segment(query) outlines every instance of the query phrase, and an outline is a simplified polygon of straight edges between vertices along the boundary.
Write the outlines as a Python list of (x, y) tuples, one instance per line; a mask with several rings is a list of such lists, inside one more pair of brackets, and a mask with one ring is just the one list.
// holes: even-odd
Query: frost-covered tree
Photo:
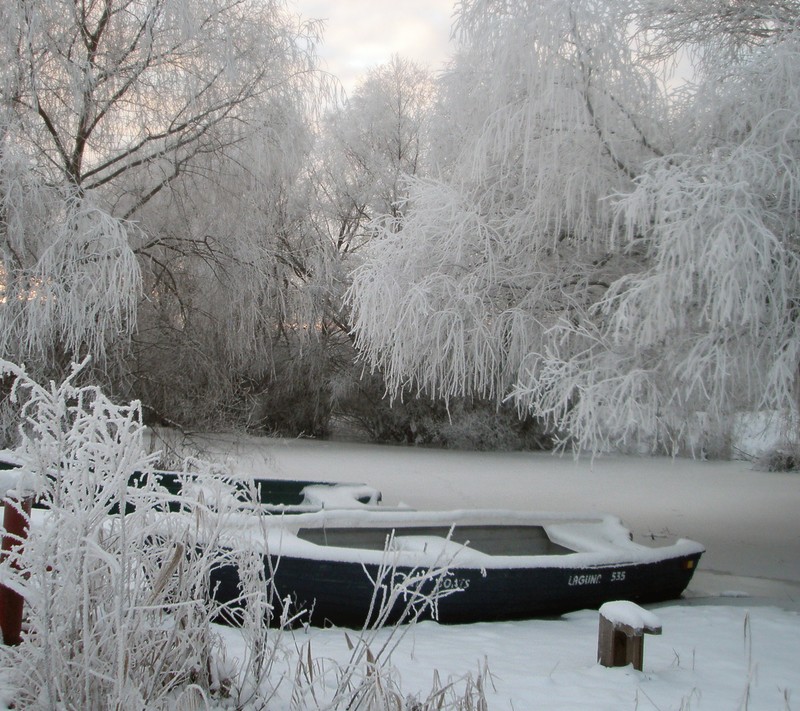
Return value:
[(254, 424), (255, 401), (282, 360), (287, 333), (307, 344), (315, 336), (307, 326), (317, 322), (327, 301), (324, 293), (306, 288), (307, 275), (314, 271), (324, 283), (325, 251), (307, 224), (308, 206), (302, 184), (311, 144), (306, 112), (280, 101), (262, 108), (265, 114), (252, 120), (261, 128), (229, 151), (227, 157), (209, 156), (203, 172), (181, 182), (153, 200), (141, 220), (142, 229), (157, 237), (141, 259), (148, 296), (139, 306), (138, 327), (132, 342), (133, 356), (124, 363), (137, 387), (131, 392), (146, 402), (147, 411), (178, 422), (217, 426), (221, 423)]
[(407, 195), (403, 180), (404, 176), (424, 173), (427, 159), (428, 128), (434, 96), (433, 82), (427, 70), (409, 60), (394, 55), (389, 62), (371, 70), (349, 98), (328, 112), (323, 122), (312, 179), (318, 201), (319, 230), (339, 253), (352, 252), (370, 240), (369, 221), (380, 215), (399, 216)]
[[(233, 278), (231, 264), (263, 261), (263, 255), (252, 256), (255, 230), (217, 229), (209, 203), (228, 204), (215, 192), (234, 165), (240, 166), (246, 144), (248, 163), (241, 171), (253, 185), (265, 176), (251, 158), (274, 152), (275, 143), (295, 141), (291, 129), (307, 98), (313, 64), (314, 25), (302, 25), (280, 0), (143, 0), (51, 0), (44, 2), (9, 0), (0, 7), (0, 228), (4, 298), (0, 310), (0, 353), (48, 370), (66, 366), (71, 358), (90, 352), (102, 361), (112, 347), (124, 346), (134, 329), (140, 296), (156, 303), (189, 273), (199, 280), (211, 275), (229, 284), (248, 285), (264, 280), (262, 270), (247, 270)], [(183, 309), (192, 307), (191, 295), (179, 296)], [(191, 268), (199, 263), (209, 270), (204, 274)], [(235, 335), (242, 313), (238, 313), (231, 331)], [(273, 173), (281, 161), (270, 159)]]
[(543, 412), (585, 444), (595, 448), (645, 439), (652, 445), (673, 449), (688, 440), (724, 454), (724, 442), (714, 441), (737, 410), (777, 410), (797, 421), (800, 374), (800, 247), (798, 213), (800, 202), (800, 154), (796, 138), (800, 129), (800, 4), (763, 2), (740, 4), (709, 2), (684, 7), (647, 2), (638, 18), (653, 34), (654, 50), (672, 47), (673, 52), (691, 42), (700, 59), (696, 67), (699, 84), (692, 86), (677, 123), (682, 138), (678, 150), (648, 163), (636, 181), (635, 189), (617, 203), (618, 222), (629, 248), (644, 251), (647, 259), (642, 268), (616, 281), (595, 308), (595, 321), (559, 328), (561, 352), (555, 348), (523, 370), (515, 395), (522, 404)]
[[(774, 0), (734, 3), (718, 0), (688, 3), (579, 1), (567, 3), (487, 2), (463, 2), (458, 26), (468, 43), (447, 80), (451, 134), (439, 142), (443, 180), (411, 181), (414, 207), (397, 232), (376, 242), (350, 293), (359, 343), (371, 363), (386, 369), (395, 390), (409, 383), (448, 395), (474, 391), (515, 400), (522, 410), (544, 417), (575, 444), (595, 449), (636, 442), (674, 449), (695, 412), (716, 423), (737, 408), (797, 409), (799, 351), (797, 322), (798, 286), (797, 190), (798, 4)], [(680, 83), (664, 103), (663, 86), (650, 71), (689, 57), (697, 83)]]
[(427, 148), (427, 126), (434, 87), (428, 72), (413, 62), (395, 56), (388, 63), (372, 69), (351, 95), (329, 109), (319, 122), (319, 132), (307, 176), (305, 197), (308, 205), (308, 249), (297, 252), (296, 283), (315, 305), (314, 318), (294, 322), (303, 326), (313, 323), (313, 328), (294, 328), (287, 324), (276, 347), (281, 352), (260, 399), (270, 427), (286, 431), (325, 432), (332, 410), (353, 409), (365, 389), (370, 402), (380, 399), (384, 389), (380, 381), (361, 381), (361, 366), (355, 366), (348, 314), (341, 301), (348, 284), (348, 272), (374, 231), (369, 222), (382, 213), (399, 214), (403, 198), (402, 175), (423, 172)]
[(579, 320), (634, 257), (617, 254), (609, 245), (615, 217), (607, 195), (630, 189), (644, 162), (662, 155), (668, 148), (655, 120), (665, 110), (656, 80), (636, 62), (621, 15), (607, 2), (542, 2), (477, 0), (461, 4), (456, 29), (464, 44), (443, 82), (440, 117), (433, 141), (438, 175), (408, 180), (410, 210), (400, 222), (389, 222), (371, 246), (365, 264), (356, 271), (350, 295), (358, 344), (372, 365), (385, 371), (393, 392), (413, 385), (442, 397), (472, 393), (496, 399), (504, 399), (529, 355), (544, 348), (550, 328), (563, 319)]

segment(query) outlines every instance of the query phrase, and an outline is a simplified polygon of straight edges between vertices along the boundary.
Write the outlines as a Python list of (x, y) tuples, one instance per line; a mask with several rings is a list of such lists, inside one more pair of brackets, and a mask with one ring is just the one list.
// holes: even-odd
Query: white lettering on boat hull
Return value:
[(602, 574), (596, 574), (571, 575), (568, 580), (568, 585), (573, 586), (596, 585), (601, 583), (602, 579)]

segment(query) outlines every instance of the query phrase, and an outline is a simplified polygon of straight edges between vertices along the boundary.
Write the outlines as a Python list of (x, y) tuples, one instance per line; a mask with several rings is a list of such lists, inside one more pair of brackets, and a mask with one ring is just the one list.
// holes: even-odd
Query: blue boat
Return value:
[[(242, 544), (262, 552), (278, 599), (290, 599), (300, 620), (315, 625), (333, 625), (359, 628), (366, 624), (401, 622), (414, 616), (449, 623), (509, 620), (556, 615), (621, 599), (647, 604), (678, 598), (687, 587), (705, 548), (689, 539), (654, 548), (632, 542), (630, 532), (617, 517), (492, 511), (419, 512), (415, 510), (328, 510), (277, 517), (261, 531), (242, 532)], [(239, 577), (233, 565), (218, 568), (212, 575), (212, 588), (218, 600), (229, 603), (239, 595)], [(437, 599), (435, 606), (422, 604), (432, 593)], [(402, 595), (392, 591), (399, 584)]]

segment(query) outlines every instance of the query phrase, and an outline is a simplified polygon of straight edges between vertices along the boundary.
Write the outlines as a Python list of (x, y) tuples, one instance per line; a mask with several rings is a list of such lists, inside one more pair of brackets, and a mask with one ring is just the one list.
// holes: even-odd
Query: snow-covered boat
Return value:
[[(226, 477), (227, 484), (232, 486), (242, 504), (253, 503), (272, 513), (299, 513), (319, 510), (326, 507), (335, 508), (354, 508), (379, 505), (383, 496), (377, 489), (363, 484), (333, 482), (314, 480), (296, 480), (255, 477), (249, 479), (230, 477)], [(196, 484), (201, 487), (214, 478), (207, 475), (199, 478), (194, 474), (182, 472), (154, 471), (153, 475), (161, 486), (177, 498), (182, 494), (186, 484)], [(130, 480), (131, 486), (138, 486), (142, 480), (142, 473), (135, 473)]]
[[(396, 510), (339, 509), (277, 517), (270, 524), (250, 534), (236, 533), (237, 545), (257, 546), (272, 574), (276, 593), (284, 600), (288, 595), (309, 623), (359, 627), (374, 616), (394, 583), (403, 586), (385, 621), (395, 621), (408, 613), (407, 606), (436, 591), (446, 594), (422, 614), (448, 624), (548, 616), (585, 608), (596, 608), (608, 601), (622, 599), (646, 603), (678, 598), (689, 584), (704, 547), (686, 539), (661, 547), (648, 547), (632, 542), (630, 532), (616, 517), (491, 511), (428, 512)], [(229, 601), (239, 596), (237, 571), (232, 565), (215, 570), (212, 583), (218, 600)]]
[[(243, 487), (236, 496), (242, 503), (242, 511), (226, 534), (223, 546), (233, 549), (249, 548), (262, 555), (277, 597), (290, 600), (305, 622), (355, 627), (377, 619), (385, 602), (383, 622), (395, 621), (424, 608), (422, 615), (447, 623), (516, 619), (559, 614), (622, 599), (647, 603), (678, 598), (689, 584), (704, 547), (686, 539), (658, 548), (633, 543), (630, 532), (617, 517), (487, 510), (427, 512), (379, 507), (380, 492), (365, 485), (254, 479), (257, 500), (245, 503), (253, 488)], [(230, 603), (240, 597), (237, 567), (225, 564), (212, 572), (211, 589), (219, 601)], [(166, 472), (154, 472), (159, 484), (176, 497), (193, 477)], [(431, 595), (437, 598), (436, 605), (425, 606)], [(136, 487), (139, 475), (131, 476), (131, 485)], [(264, 516), (251, 515), (258, 508)]]

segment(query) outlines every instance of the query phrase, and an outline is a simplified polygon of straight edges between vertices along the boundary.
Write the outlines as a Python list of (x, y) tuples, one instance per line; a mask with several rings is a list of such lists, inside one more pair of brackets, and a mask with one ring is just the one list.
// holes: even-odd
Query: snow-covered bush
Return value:
[(452, 558), (444, 551), (431, 565), (407, 572), (399, 571), (395, 563), (394, 542), (391, 536), (386, 545), (383, 559), (372, 580), (374, 590), (368, 618), (361, 630), (352, 636), (344, 632), (349, 655), (345, 662), (313, 657), (310, 643), (303, 646), (298, 656), (291, 706), (292, 711), (305, 711), (312, 709), (331, 711), (358, 709), (362, 711), (458, 711), (471, 709), (482, 711), (487, 708), (484, 691), (488, 668), (479, 669), (476, 675), (466, 674), (443, 684), (435, 670), (432, 688), (424, 698), (405, 694), (397, 671), (392, 664), (392, 654), (408, 632), (418, 620), (436, 616), (438, 600), (461, 591), (457, 586), (444, 587), (443, 580), (448, 577)]
[(393, 399), (386, 394), (386, 386), (379, 373), (366, 373), (358, 380), (346, 377), (334, 381), (333, 394), (332, 431), (335, 435), (366, 440), (377, 443), (397, 443), (465, 450), (538, 450), (551, 448), (551, 436), (545, 429), (543, 423), (532, 416), (521, 415), (512, 407), (477, 397), (455, 397), (447, 401), (441, 398), (435, 400), (409, 389)]
[[(453, 590), (439, 584), (448, 573), (447, 560), (406, 575), (394, 569), (389, 558), (375, 581), (375, 616), (355, 637), (350, 658), (344, 662), (316, 658), (293, 637), (289, 608), (277, 596), (261, 552), (227, 547), (231, 526), (242, 518), (241, 488), (210, 465), (194, 460), (180, 494), (168, 491), (151, 472), (157, 454), (149, 454), (139, 403), (117, 406), (96, 387), (75, 385), (82, 368), (76, 365), (64, 383), (40, 386), (17, 366), (0, 359), (0, 375), (14, 379), (9, 398), (20, 407), (20, 443), (14, 455), (21, 464), (12, 498), (34, 493), (46, 508), (32, 517), (32, 528), (22, 550), (16, 549), (0, 564), (0, 583), (24, 596), (27, 622), (20, 646), (0, 646), (0, 672), (17, 708), (49, 710), (264, 708), (274, 699), (293, 711), (312, 709), (439, 709), (484, 708), (483, 673), (435, 686), (423, 700), (407, 703), (390, 656), (409, 625), (380, 630), (403, 607), (402, 619), (412, 623)], [(224, 565), (237, 567), (240, 597), (224, 604), (209, 596), (211, 571)], [(237, 621), (240, 641), (229, 650), (215, 621)], [(257, 526), (267, 527), (270, 518), (251, 509)]]
[[(25, 596), (28, 629), (19, 647), (0, 647), (0, 663), (10, 679), (18, 707), (29, 709), (168, 709), (184, 700), (239, 693), (244, 687), (237, 675), (223, 675), (221, 642), (211, 623), (225, 612), (225, 606), (208, 598), (209, 572), (216, 566), (231, 562), (241, 567), (242, 593), (251, 609), (263, 611), (267, 592), (263, 569), (215, 543), (232, 507), (226, 509), (224, 496), (216, 494), (214, 511), (204, 503), (202, 489), (194, 500), (182, 496), (183, 514), (164, 516), (172, 497), (149, 473), (153, 458), (146, 453), (139, 404), (116, 406), (95, 387), (76, 387), (77, 366), (62, 385), (39, 386), (17, 367), (1, 361), (3, 371), (17, 377), (11, 397), (21, 401), (20, 481), (26, 481), (47, 508), (40, 521), (37, 517), (23, 551), (9, 557), (0, 570), (2, 583)], [(255, 660), (255, 648), (264, 646), (264, 638), (252, 640), (247, 654)], [(143, 472), (140, 487), (128, 486), (134, 472)]]
[(756, 468), (766, 471), (800, 471), (800, 444), (789, 444), (777, 445), (763, 453), (755, 460)]

